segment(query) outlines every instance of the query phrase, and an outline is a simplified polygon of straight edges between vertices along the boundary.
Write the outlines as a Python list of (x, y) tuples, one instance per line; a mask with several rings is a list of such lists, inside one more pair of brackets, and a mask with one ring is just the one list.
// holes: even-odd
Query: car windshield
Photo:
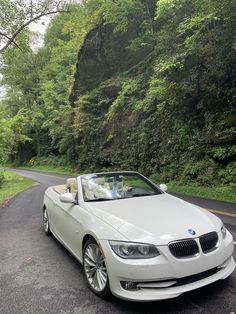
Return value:
[(155, 185), (150, 182), (144, 177), (138, 174), (134, 173), (108, 173), (106, 174), (96, 174), (86, 175), (82, 177), (82, 187), (84, 199), (86, 202), (99, 201), (105, 201), (137, 197), (156, 195), (162, 193)]

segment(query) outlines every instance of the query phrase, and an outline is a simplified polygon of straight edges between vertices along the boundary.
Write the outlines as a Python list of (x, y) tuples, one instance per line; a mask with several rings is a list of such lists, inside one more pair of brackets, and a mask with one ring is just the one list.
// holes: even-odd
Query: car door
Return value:
[(50, 225), (50, 228), (53, 233), (55, 233), (56, 236), (60, 237), (60, 230), (58, 224), (59, 219), (58, 214), (60, 217), (60, 211), (61, 211), (58, 205), (59, 203), (59, 194), (52, 189), (50, 192), (49, 198), (48, 196), (47, 198), (46, 205), (48, 213)]
[(66, 242), (65, 231), (65, 227), (66, 223), (65, 218), (65, 212), (67, 211), (67, 207), (73, 205), (71, 204), (66, 204), (60, 201), (60, 196), (59, 194), (55, 194), (52, 200), (52, 206), (50, 211), (51, 213), (50, 220), (50, 224), (54, 225), (53, 226), (53, 230), (56, 234), (57, 237), (64, 243)]
[(88, 219), (89, 214), (86, 209), (83, 208), (77, 204), (72, 204), (64, 203), (60, 201), (56, 204), (57, 215), (56, 224), (57, 231), (60, 238), (63, 243), (78, 259), (81, 255), (82, 249), (82, 239), (86, 226)]

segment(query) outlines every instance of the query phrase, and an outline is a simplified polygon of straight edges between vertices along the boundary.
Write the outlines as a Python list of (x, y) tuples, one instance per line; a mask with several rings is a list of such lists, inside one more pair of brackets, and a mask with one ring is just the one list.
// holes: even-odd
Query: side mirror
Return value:
[(163, 183), (159, 185), (160, 189), (165, 192), (167, 191), (167, 185)]
[(75, 204), (75, 200), (72, 193), (66, 193), (68, 192), (61, 194), (59, 197), (59, 198), (61, 202), (66, 203)]

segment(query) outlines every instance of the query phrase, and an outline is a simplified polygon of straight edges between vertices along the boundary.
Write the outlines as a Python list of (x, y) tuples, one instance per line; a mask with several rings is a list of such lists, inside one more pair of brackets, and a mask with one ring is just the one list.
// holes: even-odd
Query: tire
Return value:
[(107, 270), (105, 262), (105, 258), (97, 242), (93, 238), (89, 238), (86, 242), (83, 249), (83, 267), (86, 279), (90, 289), (93, 293), (101, 298), (107, 299), (111, 295)]
[(47, 210), (45, 206), (43, 209), (43, 227), (45, 234), (49, 236), (50, 235), (51, 235), (49, 220)]

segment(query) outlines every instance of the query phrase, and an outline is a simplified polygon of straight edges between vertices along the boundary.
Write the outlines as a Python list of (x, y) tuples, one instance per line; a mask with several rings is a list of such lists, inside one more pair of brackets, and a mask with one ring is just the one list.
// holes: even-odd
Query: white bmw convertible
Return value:
[(219, 218), (205, 210), (165, 193), (165, 185), (159, 187), (143, 176), (135, 172), (110, 172), (84, 175), (72, 179), (68, 179), (65, 185), (55, 186), (48, 188), (45, 193), (43, 209), (43, 226), (46, 234), (52, 233), (74, 256), (82, 264), (89, 287), (97, 295), (101, 297), (107, 297), (110, 293), (123, 299), (143, 301), (167, 299), (176, 297), (185, 292), (199, 288), (229, 276), (235, 268), (235, 262), (232, 255), (234, 248), (232, 236)]

